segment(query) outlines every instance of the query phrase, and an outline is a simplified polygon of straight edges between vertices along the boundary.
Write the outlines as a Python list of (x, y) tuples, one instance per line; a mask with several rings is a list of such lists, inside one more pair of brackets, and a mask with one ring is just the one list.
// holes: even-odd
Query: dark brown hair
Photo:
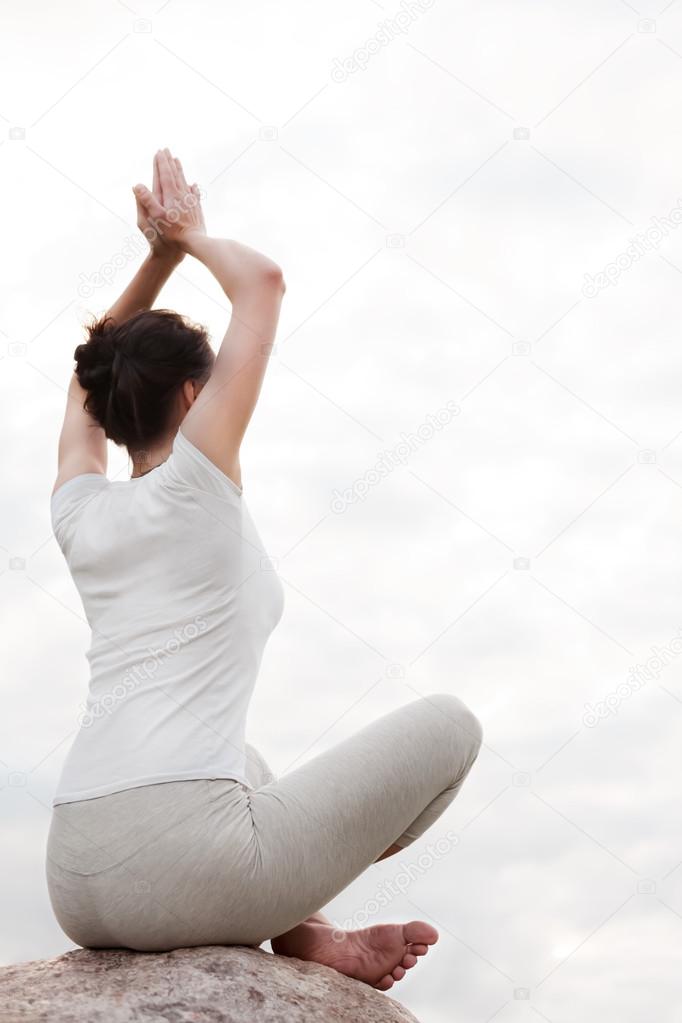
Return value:
[(84, 406), (114, 443), (129, 448), (142, 447), (160, 437), (170, 427), (178, 390), (187, 379), (203, 384), (209, 377), (215, 358), (205, 329), (190, 322), (175, 312), (157, 309), (139, 312), (120, 324), (106, 317), (96, 321), (87, 328), (88, 339), (74, 350), (76, 376), (87, 394)]

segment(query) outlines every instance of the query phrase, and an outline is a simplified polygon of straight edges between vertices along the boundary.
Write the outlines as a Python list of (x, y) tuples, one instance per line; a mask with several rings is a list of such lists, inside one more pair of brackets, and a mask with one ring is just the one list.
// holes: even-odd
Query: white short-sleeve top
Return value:
[(247, 712), (266, 641), (283, 613), (283, 588), (248, 513), (241, 489), (178, 430), (168, 460), (141, 477), (116, 483), (99, 474), (81, 474), (59, 487), (50, 501), (53, 530), (81, 599), (92, 637), (86, 656), (91, 670), (88, 693), (78, 732), (64, 764), (53, 803), (73, 802), (143, 785), (188, 779), (227, 778), (245, 782), (245, 728)]

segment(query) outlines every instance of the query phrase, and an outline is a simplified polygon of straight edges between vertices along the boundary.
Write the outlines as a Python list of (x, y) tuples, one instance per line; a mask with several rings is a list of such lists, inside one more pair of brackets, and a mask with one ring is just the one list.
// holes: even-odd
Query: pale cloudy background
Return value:
[[(439, 947), (392, 992), (426, 1023), (679, 1020), (682, 914), (680, 793), (681, 661), (672, 647), (638, 684), (624, 687), (632, 669), (675, 640), (682, 625), (682, 297), (682, 180), (682, 1), (435, 2), (395, 28), (399, 4), (376, 0), (219, 3), (4, 2), (0, 42), (0, 170), (3, 188), (1, 358), (3, 445), (2, 591), (6, 669), (1, 729), (3, 850), (1, 959), (5, 962), (55, 955), (70, 946), (51, 917), (42, 871), (49, 803), (85, 692), (87, 631), (80, 604), (50, 530), (48, 505), (71, 357), (86, 315), (103, 311), (134, 272), (132, 183), (148, 177), (152, 152), (170, 144), (205, 190), (209, 229), (264, 249), (283, 265), (288, 285), (277, 349), (242, 461), (250, 507), (286, 585), (286, 613), (268, 648), (251, 715), (251, 736), (279, 773), (330, 746), (388, 710), (429, 691), (450, 691), (467, 701), (484, 722), (487, 743), (461, 797), (421, 842), (369, 871), (329, 907), (338, 921), (429, 919), (442, 929)], [(229, 311), (219, 289), (203, 269), (186, 261), (162, 299), (222, 335)], [(330, 503), (451, 401), (459, 414), (344, 511)], [(590, 298), (583, 280), (614, 262), (653, 218), (670, 218), (647, 236), (650, 250)], [(125, 479), (126, 459), (114, 449), (109, 472)], [(83, 290), (97, 272), (114, 275), (110, 285)], [(458, 836), (442, 856), (432, 848), (449, 830)], [(376, 911), (390, 883), (405, 890)], [(609, 716), (584, 718), (602, 700)]]

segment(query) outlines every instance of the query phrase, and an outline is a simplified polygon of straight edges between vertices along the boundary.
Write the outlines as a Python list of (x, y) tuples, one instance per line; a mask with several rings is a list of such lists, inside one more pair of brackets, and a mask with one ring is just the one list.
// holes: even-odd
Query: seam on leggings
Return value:
[[(250, 869), (254, 875), (263, 867), (263, 858), (262, 849), (251, 801), (251, 795), (259, 790), (255, 786), (239, 783), (246, 804), (251, 830), (250, 846), (255, 849), (255, 864), (253, 855), (250, 859)], [(209, 794), (207, 808), (211, 813), (216, 803), (220, 803), (221, 791), (213, 793), (212, 786), (216, 780), (206, 780), (206, 787)]]
[(249, 815), (251, 823), (251, 827), (253, 839), (253, 843), (255, 847), (257, 860), (257, 866), (260, 871), (262, 871), (263, 865), (263, 860), (261, 844), (258, 834), (258, 830), (256, 824), (251, 799), (251, 792), (247, 790), (245, 794), (246, 798)]

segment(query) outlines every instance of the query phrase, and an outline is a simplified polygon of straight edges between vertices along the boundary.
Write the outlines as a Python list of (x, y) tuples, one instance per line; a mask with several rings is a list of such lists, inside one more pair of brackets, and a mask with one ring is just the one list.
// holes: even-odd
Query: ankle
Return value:
[(320, 925), (314, 922), (304, 921), (295, 927), (272, 938), (271, 943), (273, 950), (278, 949), (284, 949), (296, 947), (311, 936), (318, 932)]

